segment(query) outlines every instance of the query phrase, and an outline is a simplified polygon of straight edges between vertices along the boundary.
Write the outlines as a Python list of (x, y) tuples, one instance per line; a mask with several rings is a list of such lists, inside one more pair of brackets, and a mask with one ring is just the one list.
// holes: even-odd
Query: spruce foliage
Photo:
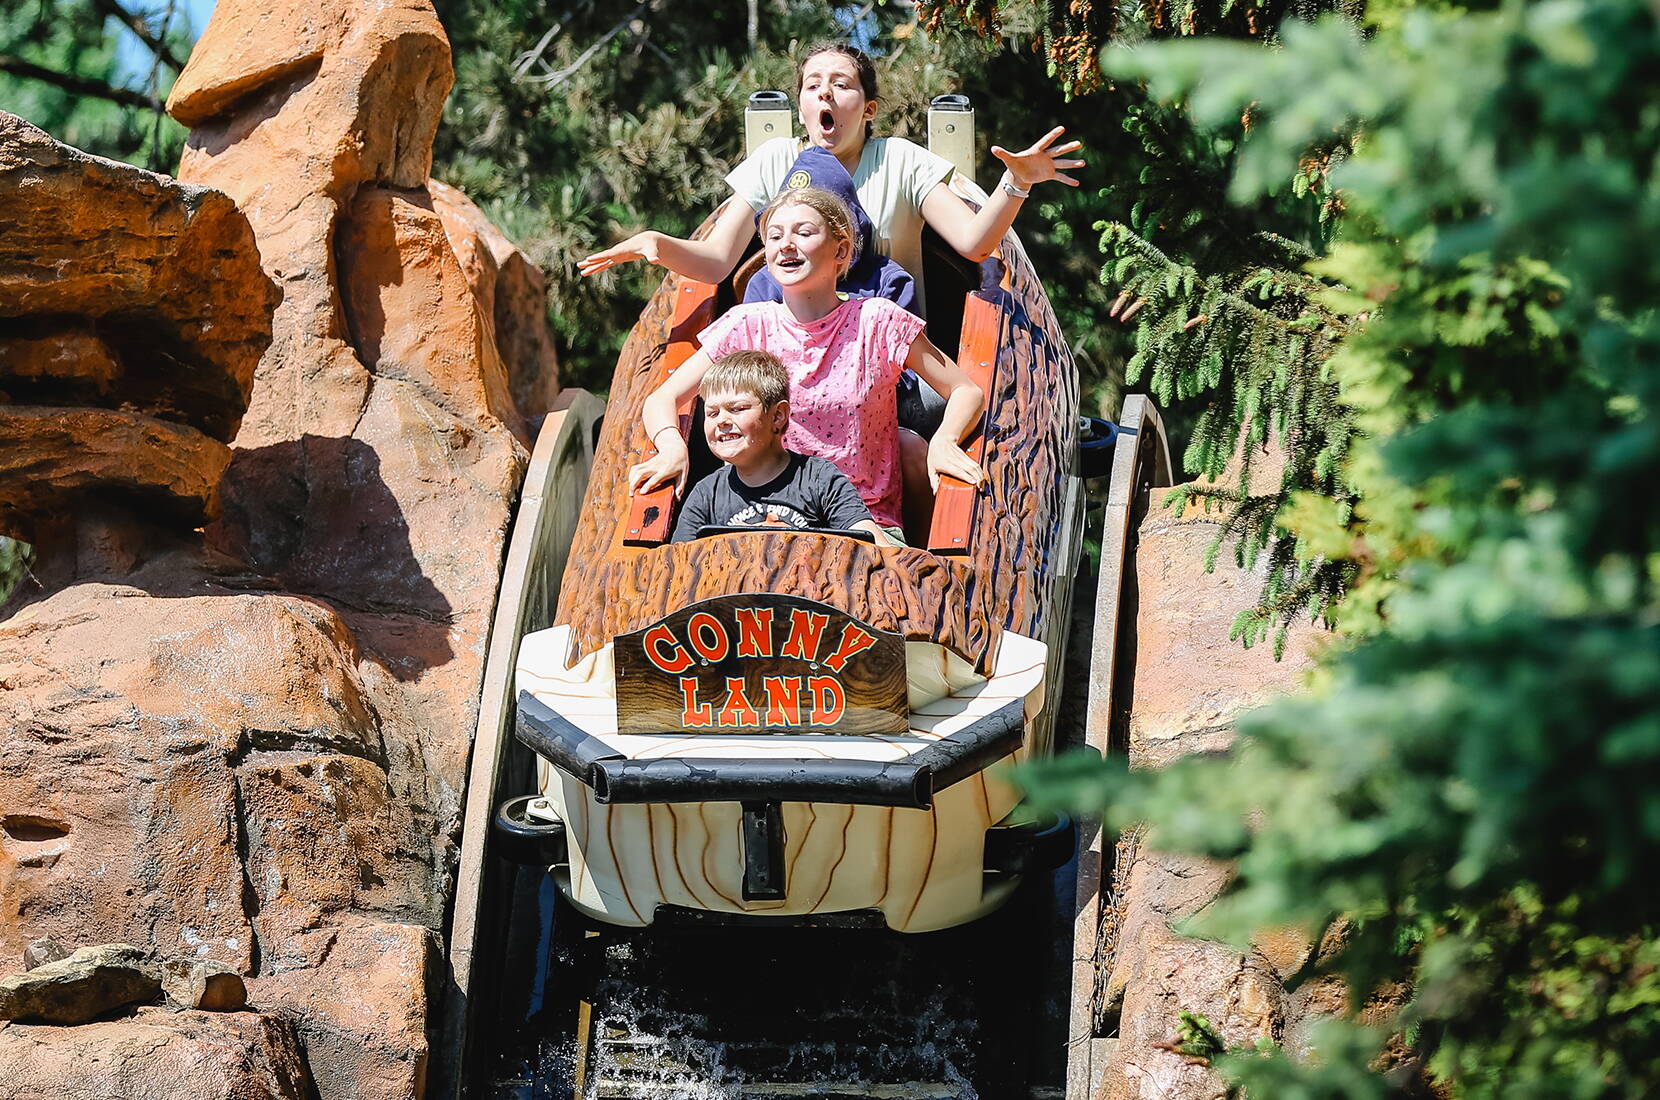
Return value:
[[(1109, 145), (1108, 181), (1082, 213), (1099, 234), (1100, 282), (1111, 297), (1095, 324), (1124, 324), (1122, 384), (1151, 393), (1167, 411), (1191, 482), (1168, 501), (1173, 509), (1196, 505), (1222, 516), (1212, 556), (1227, 545), (1240, 566), (1260, 569), (1265, 578), (1259, 602), (1240, 614), (1233, 633), (1249, 647), (1271, 633), (1280, 646), (1288, 622), (1306, 615), (1327, 619), (1356, 573), (1352, 563), (1319, 555), (1285, 529), (1280, 519), (1298, 493), (1352, 505), (1354, 494), (1341, 475), (1355, 427), (1326, 369), (1327, 358), (1350, 330), (1350, 319), (1321, 304), (1329, 284), (1304, 266), (1325, 252), (1344, 209), (1327, 176), (1350, 153), (1346, 131), (1339, 127), (1307, 147), (1291, 169), (1253, 192), (1231, 187), (1241, 150), (1256, 120), (1249, 99), (1199, 128), (1181, 105), (1152, 98), (1138, 81), (1103, 76), (1094, 55), (1109, 40), (1135, 42), (1198, 36), (1269, 41), (1293, 4), (1156, 0), (1128, 5), (1075, 2), (1062, 6), (1014, 0), (934, 0), (923, 5), (931, 26), (959, 19), (981, 33), (1003, 36), (1022, 21), (1065, 95), (1101, 109), (1121, 132)], [(1314, 13), (1333, 5), (1310, 1), (1294, 9)]]
[[(1350, 566), (1354, 584), (1334, 612), (1348, 639), (1327, 653), (1308, 695), (1249, 715), (1232, 759), (1188, 758), (1161, 772), (1132, 775), (1099, 763), (1065, 762), (1034, 783), (1042, 799), (1101, 808), (1114, 824), (1150, 823), (1152, 844), (1234, 860), (1238, 878), (1190, 930), (1244, 944), (1258, 928), (1297, 926), (1316, 938), (1336, 918), (1347, 922), (1342, 946), (1309, 969), (1346, 978), (1353, 1016), (1325, 1024), (1306, 1063), (1272, 1049), (1221, 1054), (1215, 1062), (1236, 1089), (1276, 1099), (1413, 1096), (1411, 1081), (1375, 1071), (1387, 1040), (1412, 1045), (1444, 1096), (1645, 1098), (1660, 1091), (1660, 904), (1648, 873), (1660, 849), (1660, 512), (1651, 504), (1660, 469), (1660, 265), (1645, 244), (1660, 226), (1660, 24), (1641, 0), (1508, 1), (1489, 8), (1384, 6), (1364, 36), (1343, 19), (1284, 25), (1275, 51), (1213, 40), (1109, 51), (1105, 71), (1189, 104), (1200, 125), (1227, 126), (1249, 106), (1255, 121), (1233, 164), (1233, 196), (1245, 202), (1273, 187), (1333, 135), (1353, 134), (1352, 155), (1330, 173), (1347, 211), (1325, 256), (1307, 265), (1311, 302), (1346, 325), (1325, 363), (1353, 429), (1338, 472), (1347, 495), (1296, 494), (1278, 519), (1309, 553)], [(1397, 1019), (1363, 1025), (1358, 1014), (1374, 990), (1406, 973), (1411, 998)]]
[[(66, 143), (96, 154), (129, 161), (154, 171), (172, 172), (182, 150), (186, 132), (161, 109), (177, 72), (174, 63), (187, 56), (195, 34), (181, 0), (104, 3), (93, 0), (0, 0), (0, 107), (35, 124)], [(148, 44), (111, 13), (118, 8), (146, 28)], [(155, 43), (161, 44), (166, 56), (159, 55)], [(129, 48), (124, 56), (118, 47), (124, 43)]]

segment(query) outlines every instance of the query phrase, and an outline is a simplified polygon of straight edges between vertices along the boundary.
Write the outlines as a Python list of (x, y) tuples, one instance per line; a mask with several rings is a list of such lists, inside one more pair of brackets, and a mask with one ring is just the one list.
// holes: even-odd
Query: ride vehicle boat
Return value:
[[(1053, 751), (1055, 690), (1083, 533), (1077, 370), (1042, 286), (1012, 230), (991, 259), (974, 266), (933, 237), (925, 238), (928, 334), (986, 393), (984, 417), (965, 447), (988, 474), (980, 489), (948, 479), (940, 487), (930, 531), (909, 532), (911, 548), (878, 547), (849, 533), (728, 528), (682, 544), (667, 543), (677, 503), (671, 488), (632, 496), (625, 473), (650, 452), (640, 424), (641, 401), (694, 352), (696, 333), (740, 299), (758, 255), (718, 286), (669, 275), (645, 308), (621, 352), (551, 626), (523, 635), (516, 660), (516, 736), (537, 754), (535, 790), (502, 806), (497, 829), (532, 840), (566, 901), (593, 922), (636, 927), (672, 920), (852, 923), (919, 933), (975, 920), (1003, 903), (1055, 835), (1011, 819), (1020, 796), (1007, 777), (1015, 763)], [(695, 463), (703, 448), (691, 402), (679, 410)], [(950, 185), (973, 203), (986, 196), (960, 172)]]

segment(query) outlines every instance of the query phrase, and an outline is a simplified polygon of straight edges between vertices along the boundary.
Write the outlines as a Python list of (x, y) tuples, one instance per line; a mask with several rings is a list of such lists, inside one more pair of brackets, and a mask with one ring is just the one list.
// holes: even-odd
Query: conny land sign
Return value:
[(689, 605), (642, 629), (616, 636), (614, 647), (619, 732), (892, 734), (908, 730), (908, 703), (904, 640), (899, 634), (882, 631), (829, 605), (786, 595), (764, 593), (720, 597)]

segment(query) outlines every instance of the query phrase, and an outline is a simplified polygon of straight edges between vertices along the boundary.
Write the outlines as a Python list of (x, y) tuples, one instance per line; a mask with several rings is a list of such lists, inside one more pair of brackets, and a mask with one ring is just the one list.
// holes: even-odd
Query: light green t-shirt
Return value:
[[(873, 138), (866, 141), (852, 178), (860, 203), (873, 224), (876, 250), (898, 262), (915, 280), (919, 308), (925, 308), (926, 299), (921, 250), (922, 202), (935, 186), (949, 179), (954, 167), (951, 162), (903, 138)], [(725, 181), (758, 212), (782, 189), (787, 174), (804, 146), (795, 138), (777, 138), (765, 143), (729, 173)]]

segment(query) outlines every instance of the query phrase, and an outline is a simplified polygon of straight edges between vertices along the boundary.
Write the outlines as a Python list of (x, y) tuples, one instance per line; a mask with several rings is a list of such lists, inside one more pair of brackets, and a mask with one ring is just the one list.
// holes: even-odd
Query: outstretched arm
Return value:
[[(985, 260), (999, 244), (1025, 201), (1024, 197), (1009, 193), (1000, 182), (990, 190), (987, 202), (977, 213), (944, 183), (937, 184), (925, 198), (921, 210), (924, 219), (949, 244), (965, 257), (975, 262)], [(1028, 191), (1036, 184), (1054, 179), (1073, 187), (1080, 184), (1064, 170), (1082, 167), (1085, 161), (1065, 156), (1081, 148), (1082, 143), (1076, 140), (1057, 145), (1053, 145), (1064, 133), (1065, 127), (1057, 127), (1024, 151), (1013, 153), (994, 145), (991, 151), (1005, 166), (1004, 179), (1019, 191)]]
[(928, 461), (930, 485), (937, 491), (941, 475), (954, 476), (972, 485), (979, 485), (984, 479), (983, 469), (961, 449), (960, 442), (976, 426), (984, 400), (983, 390), (974, 383), (922, 333), (912, 344), (905, 364), (948, 400), (940, 426), (929, 442)]
[(642, 259), (699, 282), (718, 283), (727, 277), (736, 265), (753, 233), (754, 212), (746, 201), (734, 195), (723, 206), (709, 235), (700, 240), (678, 238), (653, 230), (639, 232), (610, 248), (578, 260), (578, 271), (585, 276), (591, 276), (618, 264)]

